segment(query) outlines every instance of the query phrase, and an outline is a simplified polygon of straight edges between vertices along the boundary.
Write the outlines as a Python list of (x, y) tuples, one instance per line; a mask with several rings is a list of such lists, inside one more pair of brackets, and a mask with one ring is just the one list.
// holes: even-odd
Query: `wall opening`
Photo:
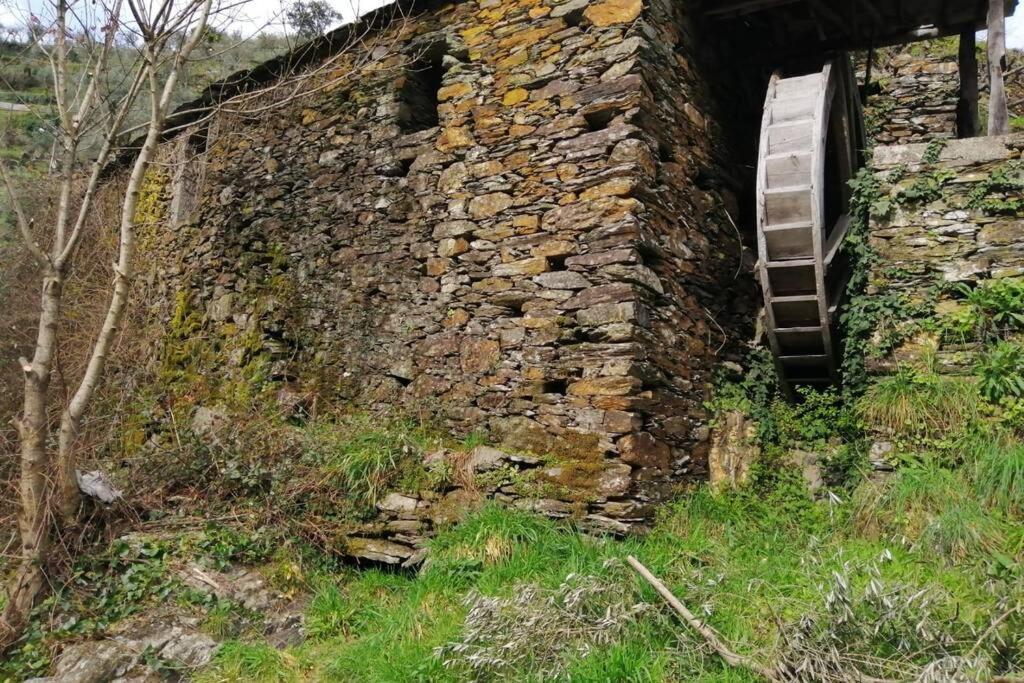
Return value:
[(414, 133), (439, 126), (438, 91), (442, 85), (444, 71), (442, 50), (432, 49), (426, 51), (409, 66), (404, 81), (398, 91), (399, 109), (398, 119), (401, 130), (405, 133)]
[(620, 112), (616, 109), (609, 108), (586, 113), (582, 114), (585, 120), (589, 130), (593, 132), (606, 129)]

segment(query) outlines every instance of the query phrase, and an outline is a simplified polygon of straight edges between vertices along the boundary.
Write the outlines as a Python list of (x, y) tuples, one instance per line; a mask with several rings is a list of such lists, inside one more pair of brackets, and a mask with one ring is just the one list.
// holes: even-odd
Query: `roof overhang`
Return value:
[[(725, 24), (731, 39), (735, 35), (738, 44), (749, 45), (778, 54), (806, 54), (839, 49), (845, 50), (864, 49), (956, 34), (969, 30), (983, 30), (986, 26), (988, 0), (703, 0), (700, 11), (706, 19)], [(1006, 0), (1008, 17), (1015, 10), (1018, 0)]]

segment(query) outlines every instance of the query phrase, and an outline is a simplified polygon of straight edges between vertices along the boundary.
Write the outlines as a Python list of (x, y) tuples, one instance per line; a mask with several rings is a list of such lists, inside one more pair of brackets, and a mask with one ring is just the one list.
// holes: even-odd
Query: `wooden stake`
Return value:
[(957, 133), (959, 138), (968, 138), (975, 137), (978, 133), (978, 101), (979, 97), (978, 74), (978, 67), (976, 51), (976, 35), (974, 29), (969, 29), (962, 32), (959, 39), (959, 56), (960, 94), (957, 109)]
[(988, 53), (990, 88), (988, 127), (988, 135), (1006, 135), (1009, 131), (1008, 107), (1004, 81), (1004, 74), (1006, 69), (1005, 46), (1005, 7), (1004, 0), (989, 0), (988, 21)]

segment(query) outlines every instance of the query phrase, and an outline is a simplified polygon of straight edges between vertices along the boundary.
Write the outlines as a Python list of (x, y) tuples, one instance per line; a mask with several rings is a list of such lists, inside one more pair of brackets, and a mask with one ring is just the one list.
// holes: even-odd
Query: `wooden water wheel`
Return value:
[(860, 165), (863, 131), (856, 86), (848, 56), (842, 54), (827, 62), (819, 72), (784, 78), (777, 72), (770, 80), (762, 122), (757, 180), (758, 276), (764, 293), (766, 335), (787, 391), (797, 384), (827, 385), (836, 381), (838, 368), (835, 323), (849, 271), (839, 248), (850, 226), (849, 206), (851, 191), (848, 183)]

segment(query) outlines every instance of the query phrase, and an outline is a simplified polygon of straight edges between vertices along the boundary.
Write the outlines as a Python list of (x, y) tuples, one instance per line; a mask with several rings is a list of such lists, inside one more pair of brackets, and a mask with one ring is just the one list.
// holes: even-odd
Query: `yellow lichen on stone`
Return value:
[(477, 14), (477, 17), (484, 21), (496, 23), (502, 20), (507, 13), (509, 8), (505, 7), (499, 7), (490, 9), (483, 10)]
[(437, 94), (438, 101), (446, 101), (455, 98), (462, 97), (472, 92), (472, 86), (467, 83), (457, 83), (440, 88)]
[(528, 91), (522, 88), (516, 88), (505, 93), (502, 101), (505, 106), (513, 106), (527, 100), (529, 96)]
[(558, 29), (557, 25), (553, 25), (518, 31), (499, 41), (499, 47), (504, 48), (512, 48), (520, 46), (533, 46), (547, 37)]
[(436, 144), (438, 150), (443, 152), (462, 147), (467, 147), (472, 146), (475, 142), (471, 134), (467, 128), (463, 127), (453, 126), (444, 129), (438, 138)]
[(514, 138), (521, 137), (533, 133), (537, 128), (533, 126), (521, 125), (514, 125), (509, 128), (509, 135)]
[(608, 196), (628, 196), (633, 189), (634, 184), (632, 178), (621, 177), (612, 179), (594, 187), (588, 189), (580, 195), (580, 200), (587, 201)]
[(584, 16), (597, 26), (602, 27), (615, 24), (632, 22), (639, 16), (642, 10), (642, 0), (605, 0), (589, 6), (584, 12)]
[(513, 54), (498, 61), (497, 65), (499, 69), (507, 70), (523, 64), (527, 62), (529, 54), (526, 50), (521, 50)]

